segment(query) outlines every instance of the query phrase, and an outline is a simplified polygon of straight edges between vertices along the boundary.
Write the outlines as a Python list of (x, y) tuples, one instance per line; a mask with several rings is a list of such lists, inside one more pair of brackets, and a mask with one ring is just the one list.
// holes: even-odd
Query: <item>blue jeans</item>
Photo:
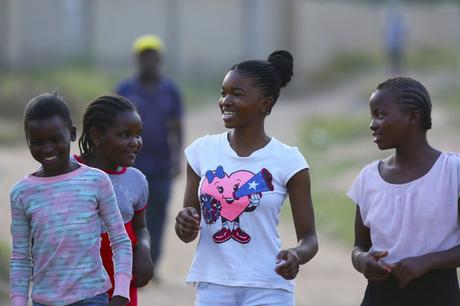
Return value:
[(164, 227), (167, 216), (167, 205), (170, 197), (171, 179), (168, 177), (165, 178), (151, 177), (147, 175), (149, 191), (149, 198), (146, 210), (146, 216), (147, 228), (150, 234), (151, 242), (151, 257), (155, 267), (156, 266), (161, 254), (162, 246), (162, 240), (164, 231)]
[[(108, 305), (109, 301), (108, 296), (106, 293), (102, 293), (93, 297), (82, 300), (75, 303), (70, 304), (69, 306), (104, 306)], [(33, 302), (33, 306), (46, 306), (46, 305), (38, 303), (34, 301)]]

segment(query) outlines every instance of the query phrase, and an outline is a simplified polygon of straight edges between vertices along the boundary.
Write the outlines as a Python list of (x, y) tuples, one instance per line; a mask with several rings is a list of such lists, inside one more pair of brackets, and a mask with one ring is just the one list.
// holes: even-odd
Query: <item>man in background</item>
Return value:
[[(143, 145), (134, 165), (146, 175), (149, 185), (149, 198), (146, 213), (147, 225), (151, 239), (151, 256), (157, 272), (157, 264), (161, 254), (163, 234), (172, 180), (177, 176), (180, 170), (180, 159), (182, 151), (182, 126), (183, 104), (180, 92), (174, 82), (161, 74), (161, 64), (164, 53), (164, 45), (161, 39), (154, 35), (145, 35), (140, 37), (134, 42), (133, 50), (137, 65), (137, 72), (133, 77), (122, 82), (117, 88), (116, 93), (125, 97), (135, 104), (142, 119), (143, 125)], [(155, 272), (154, 279), (158, 280), (158, 276)]]

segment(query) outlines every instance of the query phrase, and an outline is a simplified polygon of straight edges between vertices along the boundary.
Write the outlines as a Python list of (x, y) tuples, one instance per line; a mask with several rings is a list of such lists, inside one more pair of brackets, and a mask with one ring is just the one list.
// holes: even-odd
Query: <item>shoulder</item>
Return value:
[(226, 133), (221, 133), (223, 134), (206, 135), (199, 138), (195, 140), (188, 146), (186, 150), (189, 150), (195, 148), (209, 147), (210, 146), (220, 145), (223, 140), (226, 139)]
[(125, 91), (129, 90), (134, 87), (135, 83), (135, 79), (134, 78), (130, 78), (122, 81), (118, 84), (116, 88), (116, 92), (119, 94), (121, 94)]
[(176, 83), (171, 79), (167, 77), (162, 77), (161, 80), (161, 85), (166, 88), (168, 88), (174, 90), (178, 90), (178, 87)]
[(31, 184), (28, 184), (27, 176), (26, 176), (14, 184), (10, 189), (10, 196), (11, 200), (15, 201), (30, 185)]
[(301, 158), (304, 159), (304, 157), (297, 146), (295, 146), (289, 145), (273, 137), (270, 144), (269, 149), (270, 154), (273, 154), (280, 158), (285, 159), (297, 158)]
[(81, 175), (86, 176), (92, 181), (96, 182), (99, 181), (106, 182), (110, 182), (110, 178), (108, 174), (101, 170), (96, 168), (85, 165), (80, 163), (79, 165), (83, 168), (81, 174)]
[(130, 180), (134, 180), (137, 182), (146, 182), (146, 176), (138, 169), (134, 167), (128, 167), (127, 166), (126, 171), (123, 175), (126, 175), (124, 176), (129, 177)]

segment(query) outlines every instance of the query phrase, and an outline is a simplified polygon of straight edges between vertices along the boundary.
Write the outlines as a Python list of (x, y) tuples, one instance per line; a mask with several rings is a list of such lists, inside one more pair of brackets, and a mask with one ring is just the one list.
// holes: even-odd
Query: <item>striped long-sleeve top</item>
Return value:
[(69, 173), (52, 177), (37, 177), (30, 174), (13, 186), (10, 195), (12, 219), (11, 229), (13, 246), (10, 264), (10, 296), (12, 305), (27, 305), (29, 285), (32, 281), (32, 299), (39, 303), (49, 305), (66, 305), (106, 292), (112, 286), (102, 264), (99, 251), (100, 245), (101, 221), (103, 222), (109, 234), (112, 245), (115, 270), (115, 295), (120, 295), (129, 299), (129, 285), (132, 269), (132, 250), (130, 241), (126, 233), (109, 177), (104, 172), (81, 164), (79, 168)]

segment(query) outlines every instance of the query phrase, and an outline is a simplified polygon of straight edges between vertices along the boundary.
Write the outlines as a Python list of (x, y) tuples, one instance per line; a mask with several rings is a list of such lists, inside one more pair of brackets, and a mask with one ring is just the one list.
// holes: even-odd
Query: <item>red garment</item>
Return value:
[[(108, 292), (110, 300), (112, 298), (114, 283), (114, 270), (112, 258), (112, 251), (108, 234), (105, 233), (101, 235), (101, 247), (100, 252), (103, 264), (110, 278), (112, 284), (112, 288)], [(126, 306), (137, 306), (137, 288), (134, 279), (134, 274), (130, 286), (130, 301)], [(137, 244), (137, 238), (132, 225), (132, 221), (130, 221), (124, 225), (133, 247)]]

